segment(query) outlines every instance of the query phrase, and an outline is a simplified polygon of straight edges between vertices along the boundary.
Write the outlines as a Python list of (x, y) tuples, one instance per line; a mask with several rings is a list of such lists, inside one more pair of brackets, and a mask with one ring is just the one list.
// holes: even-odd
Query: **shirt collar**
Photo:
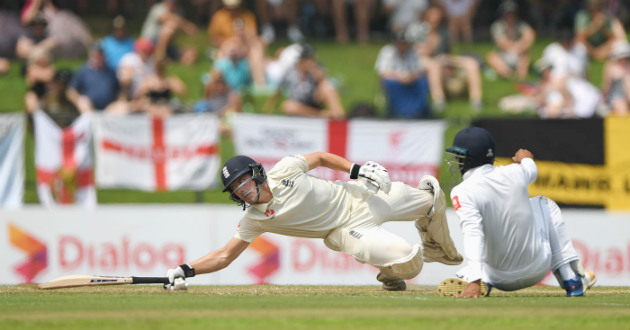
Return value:
[(464, 172), (463, 179), (465, 180), (472, 176), (473, 174), (478, 172), (481, 173), (486, 173), (490, 171), (493, 167), (493, 165), (489, 164), (485, 164), (481, 166), (480, 166), (470, 169), (465, 173)]

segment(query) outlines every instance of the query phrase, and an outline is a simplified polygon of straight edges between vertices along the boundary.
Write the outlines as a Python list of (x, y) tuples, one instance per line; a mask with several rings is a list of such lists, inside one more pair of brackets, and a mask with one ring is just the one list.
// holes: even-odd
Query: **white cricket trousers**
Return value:
[[(414, 221), (422, 216), (426, 216), (433, 205), (433, 197), (432, 193), (415, 188), (399, 182), (393, 182), (390, 194), (386, 194), (381, 191), (373, 195), (356, 195), (353, 201), (350, 221), (330, 233), (323, 242), (332, 250), (340, 251), (353, 256), (357, 261), (370, 264), (381, 269), (395, 265), (409, 264), (410, 270), (405, 274), (401, 273), (399, 278), (412, 278), (420, 272), (422, 264), (421, 244), (411, 245), (403, 238), (381, 227), (383, 223), (390, 221)], [(416, 230), (414, 224), (410, 223), (410, 230)]]

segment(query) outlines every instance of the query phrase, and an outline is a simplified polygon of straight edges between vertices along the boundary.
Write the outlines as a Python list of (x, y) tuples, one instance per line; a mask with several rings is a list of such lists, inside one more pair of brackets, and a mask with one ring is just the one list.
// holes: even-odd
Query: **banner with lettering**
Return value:
[[(233, 137), (236, 153), (247, 155), (260, 162), (269, 170), (284, 156), (324, 151), (342, 156), (355, 163), (362, 164), (368, 161), (374, 161), (387, 168), (392, 180), (404, 182), (415, 186), (423, 175), (428, 174), (437, 177), (439, 167), (443, 157), (445, 123), (441, 120), (407, 121), (364, 119), (342, 120), (341, 121), (318, 118), (275, 116), (239, 113), (232, 116)], [(313, 174), (321, 178), (331, 180), (347, 180), (347, 173), (318, 168), (313, 170)]]
[(97, 159), (96, 181), (99, 188), (125, 188), (149, 191), (196, 190), (206, 189), (216, 184), (218, 177), (218, 169), (220, 165), (220, 157), (218, 152), (219, 130), (219, 119), (213, 114), (185, 114), (172, 116), (165, 118), (154, 118), (144, 115), (135, 115), (123, 117), (103, 115), (97, 117), (95, 127), (95, 147)]
[(0, 208), (18, 208), (23, 204), (24, 184), (24, 145), (25, 117), (21, 114), (2, 114), (0, 117)]

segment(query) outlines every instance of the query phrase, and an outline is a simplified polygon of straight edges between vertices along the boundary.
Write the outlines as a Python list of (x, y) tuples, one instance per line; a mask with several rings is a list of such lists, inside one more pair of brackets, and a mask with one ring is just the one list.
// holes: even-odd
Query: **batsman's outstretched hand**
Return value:
[[(391, 189), (391, 181), (388, 173), (386, 169), (382, 166), (372, 161), (368, 161), (358, 169), (358, 177), (363, 184), (367, 187), (370, 192), (375, 193), (380, 189), (387, 194)], [(354, 164), (353, 167), (358, 165)]]
[(169, 284), (165, 284), (164, 287), (165, 290), (187, 290), (188, 286), (186, 278), (195, 276), (194, 268), (191, 267), (187, 264), (183, 264), (175, 268), (168, 270), (166, 275), (169, 279)]

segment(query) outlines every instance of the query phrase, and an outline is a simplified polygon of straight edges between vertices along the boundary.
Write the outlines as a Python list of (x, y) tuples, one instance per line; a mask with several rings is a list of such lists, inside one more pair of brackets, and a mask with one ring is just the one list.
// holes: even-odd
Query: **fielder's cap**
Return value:
[(224, 6), (230, 8), (234, 8), (239, 6), (242, 4), (242, 0), (223, 0), (223, 2)]
[(624, 58), (630, 58), (630, 43), (629, 43), (625, 41), (618, 41), (613, 44), (609, 57), (610, 60), (616, 60)]
[(53, 77), (53, 81), (55, 81), (60, 82), (65, 84), (69, 84), (72, 78), (73, 74), (71, 70), (67, 69), (60, 69), (55, 72), (55, 73)]
[(308, 44), (301, 44), (300, 58), (311, 58), (314, 56), (315, 52), (315, 51), (314, 47)]
[(464, 168), (469, 169), (477, 167), (486, 164), (493, 164), (495, 159), (495, 141), (491, 134), (485, 129), (478, 127), (467, 127), (458, 132), (455, 137), (452, 146), (444, 151), (465, 157)]
[(230, 185), (236, 180), (243, 175), (248, 173), (252, 173), (252, 166), (259, 166), (261, 165), (251, 158), (247, 156), (242, 155), (238, 155), (231, 158), (226, 162), (222, 168), (221, 173), (221, 179), (224, 186), (223, 192), (230, 190)]
[(134, 43), (134, 50), (137, 51), (143, 51), (148, 53), (149, 54), (153, 53), (154, 49), (154, 45), (152, 41), (146, 38), (138, 38)]
[(538, 59), (533, 65), (534, 70), (539, 73), (542, 73), (544, 70), (551, 69), (553, 65), (549, 62), (546, 60), (542, 58)]

